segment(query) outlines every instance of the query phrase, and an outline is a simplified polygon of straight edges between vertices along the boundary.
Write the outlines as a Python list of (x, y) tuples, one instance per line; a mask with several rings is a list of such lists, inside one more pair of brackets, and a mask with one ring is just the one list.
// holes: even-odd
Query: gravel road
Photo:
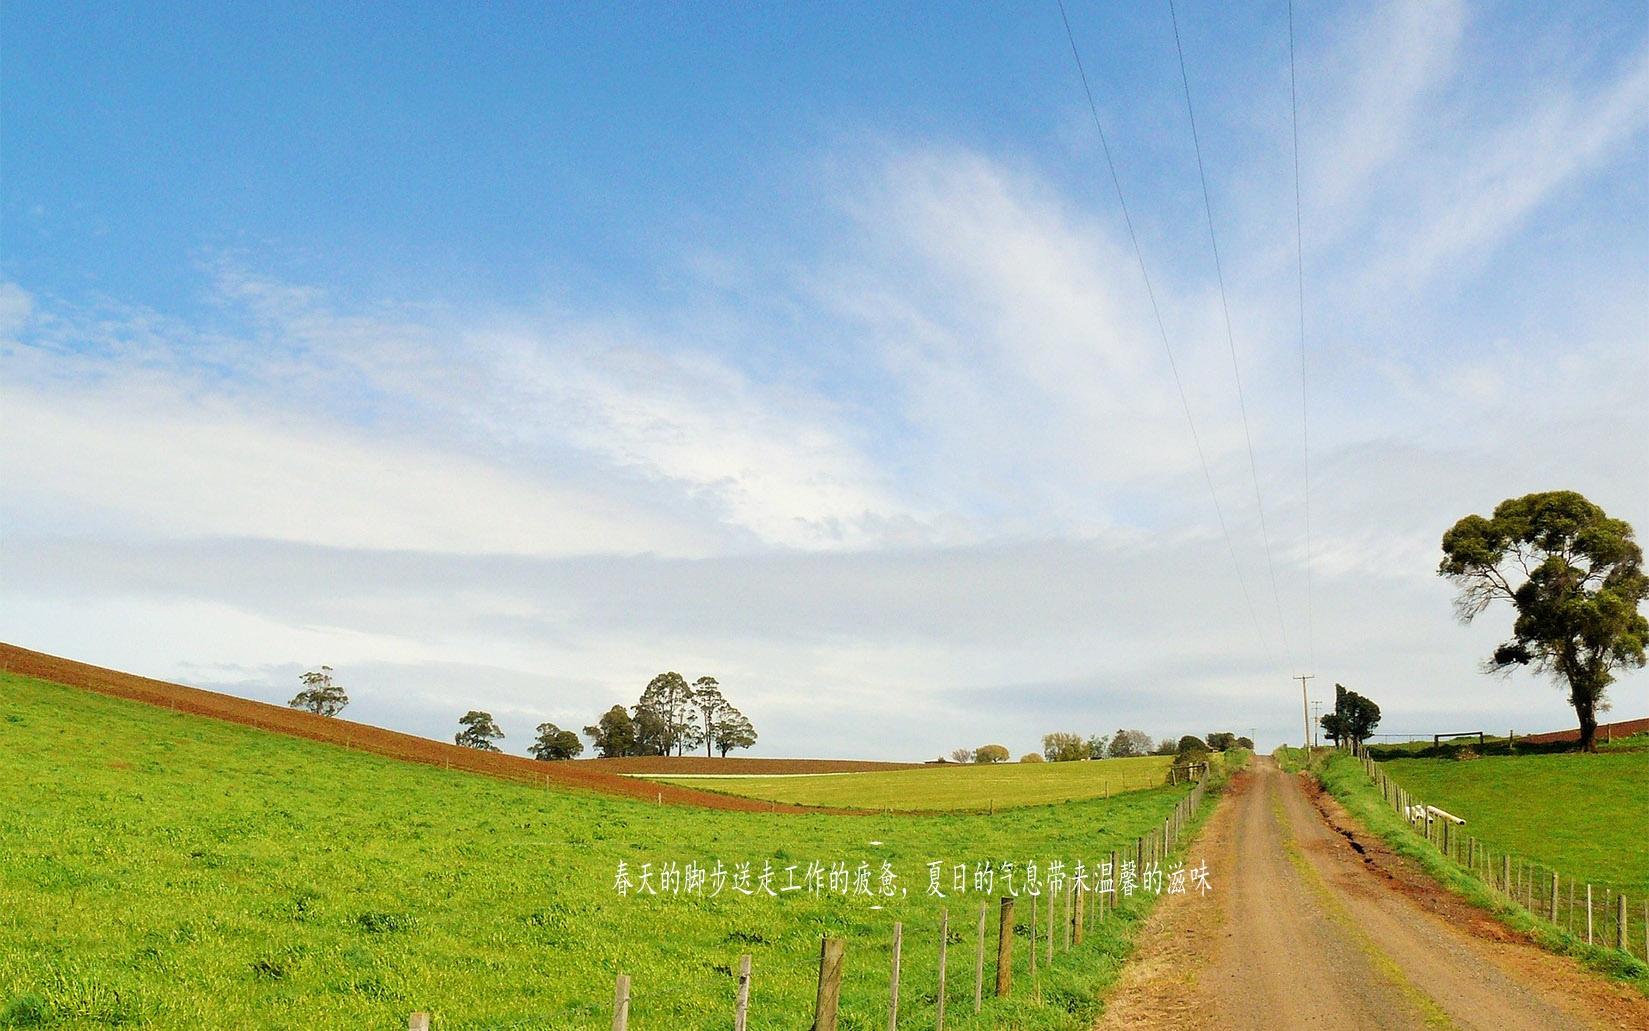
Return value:
[(1215, 891), (1206, 896), (1172, 896), (1157, 910), (1098, 1027), (1258, 1028), (1649, 1028), (1649, 999), (1586, 972), (1571, 960), (1550, 955), (1449, 892), (1374, 838), (1356, 830), (1339, 806), (1303, 778), (1285, 774), (1267, 757), (1236, 779), (1192, 852), (1192, 863), (1206, 860)]

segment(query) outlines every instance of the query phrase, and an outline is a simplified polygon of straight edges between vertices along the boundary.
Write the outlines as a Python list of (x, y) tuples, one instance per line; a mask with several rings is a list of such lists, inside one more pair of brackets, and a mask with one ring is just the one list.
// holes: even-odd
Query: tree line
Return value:
[(707, 757), (715, 750), (723, 757), (734, 748), (750, 748), (758, 738), (750, 720), (726, 699), (716, 678), (705, 675), (690, 683), (679, 673), (669, 672), (656, 675), (644, 690), (638, 702), (628, 710), (622, 705), (615, 705), (584, 731), (601, 757), (682, 755), (703, 745)]
[[(1120, 758), (1149, 755), (1180, 755), (1197, 748), (1204, 754), (1233, 747), (1254, 748), (1252, 740), (1229, 732), (1212, 732), (1203, 740), (1190, 735), (1179, 739), (1165, 738), (1155, 742), (1151, 736), (1140, 730), (1122, 728), (1111, 735), (1097, 734), (1085, 736), (1070, 732), (1054, 732), (1043, 735), (1041, 752), (1029, 753), (1021, 757), (1020, 762), (1056, 762)], [(988, 764), (1008, 761), (1012, 755), (1007, 748), (996, 743), (973, 748), (956, 748), (948, 756), (952, 762)]]
[[(653, 677), (634, 706), (614, 705), (593, 724), (582, 728), (600, 757), (682, 755), (703, 745), (708, 757), (716, 749), (724, 758), (731, 749), (753, 747), (758, 737), (751, 721), (726, 699), (715, 676), (701, 676), (690, 684), (680, 673), (666, 672)], [(324, 666), (299, 676), (303, 689), (287, 703), (291, 707), (334, 718), (350, 703), (345, 689), (334, 680), (332, 667)], [(574, 732), (545, 721), (537, 726), (535, 739), (527, 750), (536, 760), (553, 761), (572, 759), (583, 753), (585, 745)], [(472, 709), (459, 718), (455, 744), (477, 750), (499, 752), (498, 742), (506, 736), (490, 713)]]

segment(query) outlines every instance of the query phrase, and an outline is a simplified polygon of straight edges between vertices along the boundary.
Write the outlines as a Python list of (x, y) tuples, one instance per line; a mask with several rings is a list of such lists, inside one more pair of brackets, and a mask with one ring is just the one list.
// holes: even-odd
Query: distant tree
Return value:
[(594, 725), (586, 726), (583, 730), (584, 735), (592, 739), (592, 746), (605, 758), (619, 757), (637, 754), (638, 737), (635, 721), (622, 705), (613, 705)]
[(1342, 685), (1336, 684), (1335, 711), (1325, 714), (1319, 721), (1326, 737), (1337, 744), (1358, 744), (1367, 739), (1380, 721), (1381, 715), (1378, 705), (1356, 692), (1348, 690)]
[(1086, 744), (1088, 759), (1102, 759), (1106, 756), (1109, 740), (1108, 736), (1101, 734), (1096, 734), (1089, 737)]
[(1162, 738), (1156, 746), (1152, 754), (1160, 756), (1171, 756), (1176, 754), (1177, 746), (1177, 742), (1172, 738)]
[(663, 717), (653, 709), (645, 705), (638, 704), (630, 708), (635, 735), (635, 742), (629, 754), (641, 756), (656, 756), (669, 754), (670, 741), (667, 724)]
[(742, 712), (731, 706), (727, 706), (711, 731), (713, 741), (721, 756), (725, 758), (728, 752), (734, 748), (749, 748), (757, 742), (757, 734), (749, 719)]
[(1022, 755), (1019, 760), (1020, 763), (1042, 763), (1045, 761), (1043, 755), (1033, 752)]
[(656, 741), (647, 731), (639, 735), (647, 745), (656, 747), (660, 755), (683, 754), (688, 747), (697, 747), (700, 732), (693, 704), (693, 689), (681, 674), (674, 672), (659, 673), (649, 682), (635, 708), (638, 722), (643, 721), (643, 713), (656, 718), (656, 723), (648, 720), (645, 730), (657, 732)]
[(1253, 740), (1246, 736), (1241, 736), (1236, 739), (1236, 747), (1252, 751), (1255, 747)]
[(305, 687), (288, 703), (291, 708), (301, 709), (327, 717), (334, 717), (347, 706), (349, 700), (343, 688), (333, 681), (331, 667), (323, 665), (318, 670), (304, 673), (300, 676), (300, 681)]
[(536, 729), (537, 737), (534, 743), (528, 749), (535, 759), (546, 761), (566, 760), (571, 759), (582, 753), (584, 747), (578, 736), (571, 731), (561, 729), (553, 723), (541, 723)]
[(1190, 761), (1200, 761), (1208, 755), (1210, 751), (1209, 745), (1192, 735), (1185, 735), (1178, 740), (1175, 753), (1178, 758)]
[(978, 764), (992, 764), (1006, 762), (1010, 757), (1010, 753), (1004, 746), (997, 744), (988, 744), (975, 749), (974, 761)]
[(960, 747), (953, 750), (949, 756), (950, 760), (957, 763), (973, 763), (975, 753), (972, 748)]
[(1212, 732), (1206, 736), (1206, 747), (1212, 751), (1224, 752), (1236, 744), (1236, 735), (1231, 732)]
[(716, 677), (702, 676), (692, 684), (692, 704), (702, 718), (702, 738), (706, 748), (706, 757), (710, 756), (714, 740), (714, 730), (717, 723), (732, 707), (723, 695)]
[(1075, 761), (1087, 756), (1087, 743), (1079, 734), (1063, 732), (1054, 732), (1042, 736), (1043, 756), (1050, 762)]
[(1345, 723), (1341, 715), (1336, 712), (1331, 712), (1321, 715), (1319, 722), (1325, 738), (1337, 745), (1347, 737), (1345, 730)]
[(1608, 517), (1601, 508), (1575, 491), (1533, 493), (1499, 503), (1492, 516), (1466, 515), (1444, 534), (1439, 574), (1460, 587), (1455, 613), (1468, 624), (1497, 599), (1509, 602), (1516, 612), (1511, 639), (1500, 645), (1485, 665), (1490, 673), (1527, 665), (1566, 686), (1580, 725), (1579, 750), (1595, 751), (1596, 715), (1618, 670), (1645, 667), (1649, 622), (1638, 610), (1649, 593), (1649, 580), (1642, 568), (1643, 555), (1629, 523)]
[(1118, 758), (1147, 755), (1152, 748), (1152, 740), (1144, 731), (1120, 729), (1112, 736), (1109, 752), (1110, 757)]
[(493, 742), (505, 736), (490, 714), (480, 710), (471, 710), (459, 719), (462, 730), (455, 736), (455, 743), (462, 747), (493, 752), (501, 751)]

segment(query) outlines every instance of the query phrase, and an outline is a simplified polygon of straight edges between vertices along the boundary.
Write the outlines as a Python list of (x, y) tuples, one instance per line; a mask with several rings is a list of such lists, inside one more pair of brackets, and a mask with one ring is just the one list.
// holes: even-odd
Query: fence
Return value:
[[(971, 992), (962, 998), (973, 1014), (981, 1014), (987, 997), (986, 958), (994, 946), (990, 996), (1007, 999), (1013, 994), (1015, 973), (1023, 971), (1033, 997), (1040, 998), (1039, 972), (1049, 970), (1117, 907), (1118, 873), (1128, 861), (1141, 873), (1171, 856), (1205, 799), (1208, 778), (1204, 775), (1160, 824), (1124, 848), (1109, 852), (1110, 887), (1104, 890), (1068, 879), (1057, 893), (1000, 897), (996, 921), (989, 920), (991, 903), (980, 902), (976, 917), (970, 908), (962, 918), (973, 923), (971, 953), (955, 957), (971, 963)], [(820, 944), (812, 1031), (836, 1031), (844, 1018), (839, 1009), (843, 974), (849, 958), (843, 939), (825, 936)], [(952, 926), (948, 908), (942, 908), (930, 933), (924, 936), (938, 953), (933, 1025), (937, 1031), (945, 1028), (947, 1005), (955, 1004), (957, 983), (946, 979), (958, 970), (951, 963)], [(888, 1031), (897, 1031), (900, 1025), (901, 960), (911, 942), (902, 923), (891, 926), (891, 958), (885, 1014)], [(727, 1013), (735, 1031), (746, 1031), (754, 973), (751, 954), (740, 955)], [(628, 974), (618, 973), (614, 980), (612, 1031), (629, 1031), (633, 982)], [(408, 1031), (431, 1031), (431, 1013), (420, 1011), (409, 1016)], [(881, 1015), (855, 1016), (852, 1026), (880, 1023)], [(1015, 955), (1015, 936), (1027, 939), (1022, 960)], [(962, 965), (959, 971), (965, 979), (969, 968)]]
[(1505, 851), (1499, 851), (1462, 830), (1464, 820), (1418, 799), (1390, 777), (1364, 745), (1355, 754), (1387, 804), (1433, 846), (1502, 897), (1521, 906), (1535, 917), (1591, 945), (1612, 948), (1649, 960), (1649, 898), (1629, 902), (1626, 893), (1611, 886), (1582, 881), (1539, 862)]

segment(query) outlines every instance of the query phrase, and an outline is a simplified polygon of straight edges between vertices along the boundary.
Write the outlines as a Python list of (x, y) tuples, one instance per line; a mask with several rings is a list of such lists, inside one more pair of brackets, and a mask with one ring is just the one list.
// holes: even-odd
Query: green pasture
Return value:
[[(1138, 896), (1042, 977), (1040, 1003), (1025, 990), (972, 1014), (972, 935), (981, 901), (1002, 891), (954, 891), (953, 864), (1093, 861), (1161, 821), (1185, 789), (1161, 787), (1104, 799), (978, 815), (782, 815), (707, 811), (520, 785), (355, 752), (5, 674), (0, 681), (0, 1026), (219, 1028), (404, 1028), (410, 1010), (433, 1009), (437, 1028), (585, 1028), (609, 1026), (614, 975), (632, 976), (634, 1031), (728, 1027), (738, 954), (753, 954), (752, 1027), (807, 1026), (821, 935), (845, 937), (844, 1029), (884, 1028), (891, 923), (905, 923), (901, 1027), (932, 1027), (939, 909), (949, 906), (952, 928), (947, 1028), (1087, 1028), (1149, 902)], [(770, 862), (778, 889), (813, 861), (870, 871), (872, 894), (722, 892), (718, 898), (617, 894), (614, 881), (622, 860), (634, 881), (669, 864), (752, 864), (752, 889)], [(929, 861), (945, 864), (944, 901), (927, 896)], [(882, 895), (883, 862), (898, 878)]]
[(1533, 859), (1580, 880), (1610, 885), (1640, 900), (1649, 888), (1649, 751), (1612, 751), (1594, 754), (1571, 753), (1481, 757), (1470, 759), (1401, 759), (1383, 763), (1389, 776), (1416, 797), (1467, 820), (1467, 831), (1493, 847)]
[(1166, 782), (1173, 757), (1146, 756), (1081, 762), (973, 764), (934, 766), (915, 769), (837, 774), (772, 776), (675, 778), (664, 775), (648, 779), (763, 800), (839, 808), (891, 809), (905, 811), (978, 811), (1106, 798), (1128, 792), (1160, 787)]

